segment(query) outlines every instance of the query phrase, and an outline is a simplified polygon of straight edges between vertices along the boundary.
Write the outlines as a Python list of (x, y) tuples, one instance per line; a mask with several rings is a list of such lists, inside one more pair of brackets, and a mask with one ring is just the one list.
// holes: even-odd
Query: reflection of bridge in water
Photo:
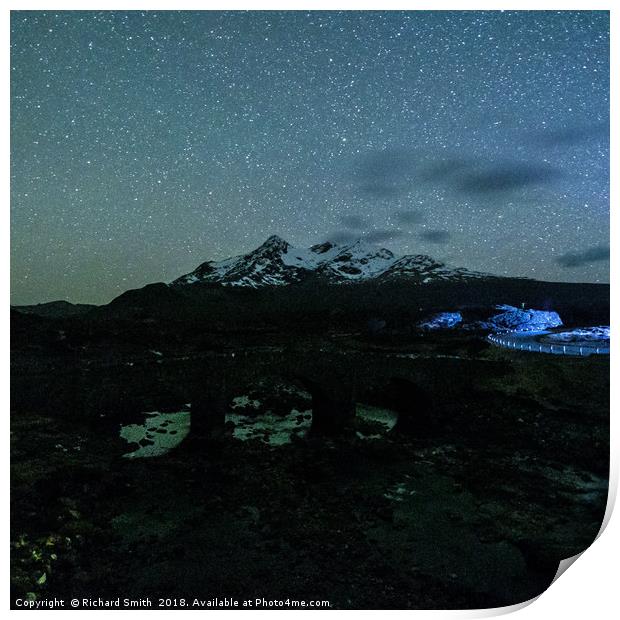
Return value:
[(348, 351), (286, 350), (276, 351), (242, 351), (224, 354), (203, 354), (193, 357), (162, 357), (102, 366), (93, 363), (55, 370), (34, 376), (30, 373), (14, 374), (15, 390), (19, 400), (13, 403), (16, 409), (29, 408), (84, 418), (126, 421), (130, 415), (176, 406), (180, 403), (191, 403), (193, 435), (206, 436), (223, 427), (233, 398), (260, 384), (282, 383), (295, 385), (310, 393), (312, 400), (312, 433), (319, 435), (337, 434), (347, 428), (355, 414), (357, 401), (384, 406), (400, 413), (398, 427), (416, 432), (436, 423), (446, 415), (462, 414), (462, 403), (474, 394), (490, 376), (504, 376), (509, 369), (508, 362), (443, 356), (421, 355), (404, 356), (385, 353)]
[(509, 349), (558, 355), (581, 356), (587, 356), (595, 354), (610, 354), (610, 346), (608, 341), (554, 342), (544, 341), (545, 336), (555, 333), (548, 330), (532, 332), (521, 331), (501, 333), (494, 333), (487, 336), (487, 340), (497, 346)]

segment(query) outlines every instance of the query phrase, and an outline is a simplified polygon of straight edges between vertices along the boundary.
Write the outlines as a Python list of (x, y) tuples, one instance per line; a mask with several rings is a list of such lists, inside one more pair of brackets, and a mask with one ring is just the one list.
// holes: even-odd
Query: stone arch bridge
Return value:
[(232, 353), (208, 353), (192, 356), (145, 358), (114, 364), (83, 363), (72, 366), (55, 367), (45, 372), (31, 373), (13, 372), (14, 409), (25, 407), (49, 410), (58, 415), (105, 416), (109, 419), (120, 419), (129, 412), (156, 410), (163, 406), (184, 403), (191, 403), (193, 436), (205, 436), (222, 426), (232, 397), (246, 393), (248, 387), (270, 381), (296, 384), (311, 394), (313, 415), (311, 431), (318, 435), (337, 434), (347, 429), (355, 413), (357, 401), (395, 409), (399, 414), (399, 427), (417, 432), (439, 415), (458, 413), (459, 405), (483, 388), (481, 382), (493, 375), (502, 376), (509, 370), (505, 362), (447, 356), (402, 355), (355, 351), (340, 352), (281, 350)]

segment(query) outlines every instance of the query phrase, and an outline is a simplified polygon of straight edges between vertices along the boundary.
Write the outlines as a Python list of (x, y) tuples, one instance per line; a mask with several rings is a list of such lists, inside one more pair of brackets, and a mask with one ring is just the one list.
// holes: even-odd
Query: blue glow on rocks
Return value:
[(501, 312), (494, 315), (486, 321), (479, 321), (471, 326), (480, 329), (488, 329), (496, 332), (507, 331), (542, 331), (552, 328), (562, 326), (563, 322), (557, 312), (531, 309), (521, 309), (508, 305), (498, 305), (495, 310), (501, 310)]
[(610, 326), (596, 326), (594, 327), (582, 327), (550, 334), (545, 336), (545, 340), (549, 341), (565, 343), (586, 343), (593, 342), (610, 343)]
[(455, 327), (461, 323), (463, 319), (460, 312), (442, 312), (432, 316), (430, 319), (419, 323), (419, 327), (425, 330), (450, 329)]

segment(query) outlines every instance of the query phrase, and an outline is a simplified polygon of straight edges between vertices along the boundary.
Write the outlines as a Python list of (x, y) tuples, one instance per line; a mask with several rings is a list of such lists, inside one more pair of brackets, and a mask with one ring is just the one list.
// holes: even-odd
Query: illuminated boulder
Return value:
[(610, 339), (610, 326), (597, 326), (595, 327), (577, 328), (548, 335), (544, 341), (563, 343), (587, 343), (594, 342), (609, 343)]
[(428, 319), (418, 324), (418, 327), (425, 330), (430, 330), (451, 329), (462, 323), (462, 316), (460, 312), (442, 312), (434, 315)]
[(521, 309), (508, 305), (498, 305), (495, 309), (501, 311), (484, 321), (479, 321), (472, 326), (478, 329), (488, 329), (494, 331), (542, 331), (563, 325), (562, 321), (557, 312), (531, 309)]

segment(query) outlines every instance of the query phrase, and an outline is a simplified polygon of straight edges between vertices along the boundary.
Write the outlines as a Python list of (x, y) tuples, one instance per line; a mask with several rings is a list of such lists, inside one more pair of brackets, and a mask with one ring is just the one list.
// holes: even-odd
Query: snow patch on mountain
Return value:
[(378, 249), (359, 240), (353, 244), (343, 248), (330, 260), (322, 263), (320, 272), (332, 278), (354, 280), (373, 278), (385, 272), (395, 262), (395, 256), (391, 251), (383, 248)]
[(459, 268), (451, 268), (427, 255), (396, 256), (389, 250), (359, 240), (349, 244), (337, 244), (328, 241), (308, 248), (295, 248), (277, 235), (272, 235), (260, 246), (251, 252), (219, 261), (207, 261), (190, 273), (184, 275), (172, 282), (173, 285), (185, 285), (203, 282), (245, 287), (280, 286), (298, 282), (309, 275), (314, 274), (333, 282), (343, 283), (382, 278), (406, 278), (419, 284), (441, 281), (459, 281), (492, 276)]

